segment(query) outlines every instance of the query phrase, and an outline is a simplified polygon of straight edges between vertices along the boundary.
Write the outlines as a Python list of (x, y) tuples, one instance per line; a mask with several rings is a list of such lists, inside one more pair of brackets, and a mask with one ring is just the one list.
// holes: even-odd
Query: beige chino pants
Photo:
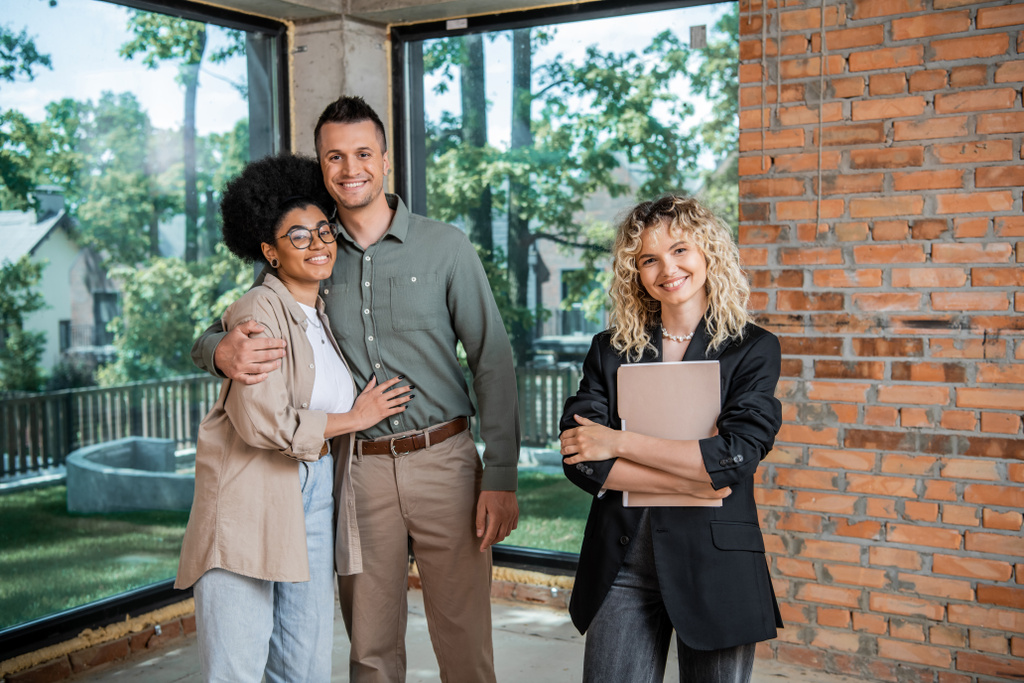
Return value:
[(351, 643), (349, 680), (353, 683), (404, 683), (406, 672), (405, 641), (410, 538), (421, 580), (428, 627), (443, 683), (494, 683), (490, 604), (491, 552), (480, 552), (475, 532), (475, 514), (483, 468), (469, 430), (435, 445), (402, 456), (355, 454), (352, 470), (364, 571), (356, 575), (339, 577), (341, 608)]

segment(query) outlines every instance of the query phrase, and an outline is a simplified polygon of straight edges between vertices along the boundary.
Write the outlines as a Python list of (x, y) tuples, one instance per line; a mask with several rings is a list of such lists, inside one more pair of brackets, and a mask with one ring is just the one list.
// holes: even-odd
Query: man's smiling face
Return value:
[(350, 123), (328, 123), (323, 125), (320, 131), (318, 155), (327, 190), (334, 199), (340, 212), (357, 210), (369, 206), (382, 197), (385, 176), (390, 167), (387, 152), (382, 150), (380, 137), (372, 120)]

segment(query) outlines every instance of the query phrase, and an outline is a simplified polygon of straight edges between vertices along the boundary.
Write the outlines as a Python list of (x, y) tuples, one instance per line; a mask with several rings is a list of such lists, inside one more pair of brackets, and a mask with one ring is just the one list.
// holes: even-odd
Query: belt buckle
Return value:
[(404, 437), (393, 437), (390, 439), (389, 446), (390, 452), (393, 457), (397, 457), (404, 456), (412, 451), (408, 451), (400, 453), (396, 452), (395, 447), (395, 441), (400, 438), (406, 438)]

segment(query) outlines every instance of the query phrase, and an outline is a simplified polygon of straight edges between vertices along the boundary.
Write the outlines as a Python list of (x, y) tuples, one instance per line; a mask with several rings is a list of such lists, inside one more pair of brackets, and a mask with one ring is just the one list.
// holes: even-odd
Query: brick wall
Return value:
[(786, 424), (761, 474), (760, 503), (771, 568), (787, 628), (760, 655), (878, 681), (965, 683), (1024, 679), (1024, 440), (1021, 429), (1024, 406), (1024, 162), (1024, 3), (951, 0), (741, 0), (740, 243), (759, 320), (780, 336), (784, 356), (780, 390)]

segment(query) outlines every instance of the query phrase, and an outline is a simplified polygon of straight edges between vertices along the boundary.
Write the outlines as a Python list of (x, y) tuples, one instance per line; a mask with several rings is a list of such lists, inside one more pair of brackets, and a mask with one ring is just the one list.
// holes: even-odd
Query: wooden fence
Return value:
[[(68, 453), (78, 448), (129, 436), (140, 436), (173, 439), (179, 449), (194, 445), (199, 423), (216, 401), (221, 380), (201, 374), (165, 380), (141, 382), (109, 387), (63, 390), (0, 400), (0, 476), (38, 471), (63, 464)], [(516, 371), (524, 445), (544, 447), (557, 441), (559, 416), (566, 397), (576, 391), (580, 375), (578, 367), (553, 369), (523, 368)]]

